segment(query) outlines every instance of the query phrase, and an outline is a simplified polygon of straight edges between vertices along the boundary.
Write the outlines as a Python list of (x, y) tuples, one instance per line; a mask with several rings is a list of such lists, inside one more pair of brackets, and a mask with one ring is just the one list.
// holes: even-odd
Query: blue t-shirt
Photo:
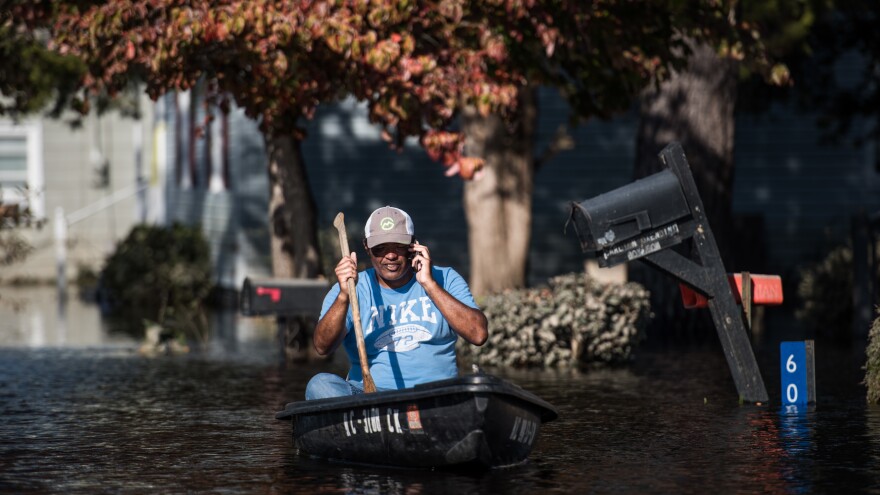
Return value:
[[(380, 286), (374, 268), (359, 272), (356, 288), (370, 373), (378, 389), (408, 388), (418, 384), (457, 376), (455, 345), (458, 336), (435, 306), (415, 276), (403, 287), (391, 289)], [(454, 269), (447, 267), (432, 267), (432, 274), (435, 281), (455, 298), (470, 307), (478, 309), (466, 282)], [(363, 382), (351, 310), (349, 307), (345, 323), (347, 331), (343, 344), (351, 363), (348, 379), (359, 384)], [(337, 297), (340, 290), (338, 283), (333, 286), (324, 299), (321, 317), (326, 313)]]

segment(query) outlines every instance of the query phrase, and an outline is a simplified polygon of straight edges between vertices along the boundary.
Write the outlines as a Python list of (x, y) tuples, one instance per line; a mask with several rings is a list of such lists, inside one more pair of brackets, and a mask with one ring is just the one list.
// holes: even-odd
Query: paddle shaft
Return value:
[[(364, 391), (368, 394), (376, 391), (375, 385), (371, 376), (366, 352), (365, 341), (362, 326), (355, 282), (353, 278), (350, 278), (346, 281), (347, 285), (350, 305), (354, 322), (356, 340), (361, 369), (363, 377)], [(345, 226), (343, 213), (339, 212), (334, 221), (334, 225), (338, 232), (340, 248), (342, 257), (346, 257), (350, 256), (349, 246)]]

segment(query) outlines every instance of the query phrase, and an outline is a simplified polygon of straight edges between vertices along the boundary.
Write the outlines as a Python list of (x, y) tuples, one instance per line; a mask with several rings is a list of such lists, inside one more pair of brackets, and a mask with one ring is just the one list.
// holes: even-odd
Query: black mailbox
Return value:
[[(670, 143), (658, 155), (665, 166), (663, 171), (583, 202), (572, 202), (569, 222), (574, 222), (583, 251), (599, 254), (598, 265), (605, 267), (636, 259), (662, 271), (693, 288), (706, 299), (741, 400), (753, 402), (765, 402), (768, 396), (743, 322), (742, 313), (733, 296), (725, 269), (685, 155), (680, 143)], [(668, 248), (686, 242), (687, 252)]]
[(692, 220), (691, 211), (677, 176), (668, 169), (614, 190), (579, 203), (573, 201), (571, 215), (583, 252), (597, 252), (599, 266), (606, 267), (639, 258), (656, 251), (681, 243)]
[(317, 316), (320, 312), (324, 298), (330, 288), (328, 281), (305, 279), (253, 279), (248, 278), (244, 281), (240, 297), (240, 309), (242, 314), (246, 316), (259, 316), (268, 315), (287, 316), (310, 315)]

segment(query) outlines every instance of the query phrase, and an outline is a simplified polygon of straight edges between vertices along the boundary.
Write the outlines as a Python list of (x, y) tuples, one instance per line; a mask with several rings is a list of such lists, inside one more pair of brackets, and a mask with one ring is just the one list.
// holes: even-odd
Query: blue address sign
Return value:
[(807, 377), (807, 358), (806, 343), (801, 341), (793, 342), (780, 342), (781, 389), (782, 401), (783, 406), (796, 405), (807, 405), (809, 400)]

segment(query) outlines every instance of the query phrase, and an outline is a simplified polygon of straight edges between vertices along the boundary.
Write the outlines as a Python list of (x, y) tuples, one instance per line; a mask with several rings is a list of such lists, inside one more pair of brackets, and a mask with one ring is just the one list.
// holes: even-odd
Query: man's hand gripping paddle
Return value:
[[(376, 391), (375, 385), (370, 373), (369, 369), (361, 320), (355, 282), (353, 278), (348, 278), (347, 283), (350, 305), (354, 322), (357, 346), (361, 369), (363, 377), (364, 391), (368, 394)], [(349, 246), (344, 221), (344, 215), (340, 211), (335, 218), (333, 224), (338, 231), (339, 241), (342, 256), (346, 257), (350, 256)]]

